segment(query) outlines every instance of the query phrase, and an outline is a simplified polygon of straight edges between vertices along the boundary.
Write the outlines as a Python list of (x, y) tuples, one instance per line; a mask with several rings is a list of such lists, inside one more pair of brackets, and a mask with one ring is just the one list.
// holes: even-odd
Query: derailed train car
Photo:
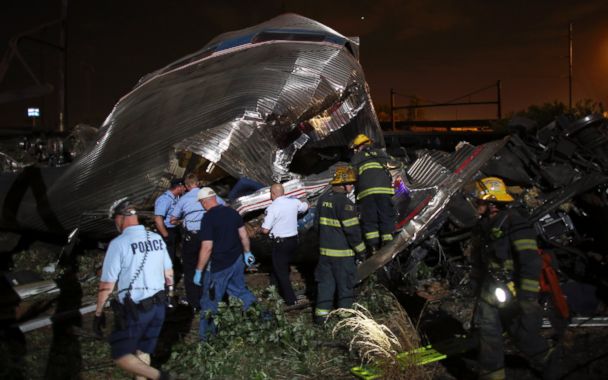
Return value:
[(200, 50), (142, 78), (132, 91), (120, 99), (100, 129), (95, 141), (69, 166), (58, 168), (29, 166), (16, 173), (5, 173), (0, 176), (1, 228), (63, 233), (77, 227), (86, 235), (95, 238), (109, 238), (113, 233), (113, 226), (104, 216), (114, 201), (127, 195), (140, 204), (151, 206), (156, 196), (166, 189), (170, 180), (194, 171), (206, 183), (222, 190), (244, 175), (269, 186), (273, 181), (294, 179), (323, 171), (343, 155), (348, 141), (358, 133), (370, 134), (381, 146), (383, 139), (358, 57), (357, 38), (348, 38), (317, 22), (294, 14), (286, 14), (252, 27), (218, 36)]

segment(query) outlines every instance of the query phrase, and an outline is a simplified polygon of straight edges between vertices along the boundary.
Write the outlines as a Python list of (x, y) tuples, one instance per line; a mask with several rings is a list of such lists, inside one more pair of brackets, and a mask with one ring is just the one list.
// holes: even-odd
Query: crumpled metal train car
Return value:
[(95, 142), (69, 165), (61, 168), (25, 167), (21, 172), (0, 174), (0, 227), (60, 233), (79, 227), (82, 233), (91, 237), (110, 237), (113, 230), (112, 224), (104, 219), (106, 211), (114, 201), (125, 196), (151, 207), (156, 196), (164, 192), (171, 179), (194, 171), (207, 183), (221, 188), (244, 176), (268, 185), (274, 181), (295, 179), (323, 171), (343, 155), (348, 141), (359, 133), (366, 133), (382, 145), (383, 139), (358, 57), (358, 42), (356, 38), (348, 38), (320, 23), (295, 14), (285, 14), (258, 25), (218, 36), (200, 50), (142, 78), (132, 90), (118, 101), (100, 129)]

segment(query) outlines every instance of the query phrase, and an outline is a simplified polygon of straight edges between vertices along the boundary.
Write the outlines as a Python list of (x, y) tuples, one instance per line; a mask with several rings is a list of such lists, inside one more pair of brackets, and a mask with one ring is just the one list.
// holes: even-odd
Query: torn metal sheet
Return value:
[(358, 40), (349, 38), (316, 21), (294, 14), (285, 14), (258, 25), (218, 36), (200, 50), (142, 78), (133, 90), (119, 100), (99, 131), (96, 140), (65, 169), (38, 168), (0, 177), (2, 212), (0, 227), (64, 232), (80, 225), (82, 233), (91, 236), (112, 236), (114, 228), (102, 215), (115, 200), (126, 196), (143, 205), (152, 207), (155, 197), (164, 191), (170, 179), (196, 171), (208, 185), (227, 176), (237, 178), (245, 176), (267, 185), (278, 180), (286, 181), (303, 177), (292, 164), (301, 154), (331, 149), (346, 149), (347, 142), (360, 133), (366, 133), (382, 147), (383, 139), (358, 57)]
[[(407, 178), (411, 179), (410, 188), (410, 196), (396, 196), (398, 219), (396, 227), (399, 232), (391, 243), (383, 247), (374, 255), (358, 266), (357, 273), (357, 282), (361, 281), (374, 272), (388, 263), (414, 243), (424, 238), (426, 233), (433, 223), (445, 210), (452, 196), (471, 180), (481, 167), (505, 145), (509, 138), (507, 137), (501, 140), (491, 142), (476, 147), (469, 144), (461, 144), (453, 154), (445, 154), (441, 152), (426, 152), (419, 157), (407, 171)], [(416, 198), (416, 193), (422, 194)]]

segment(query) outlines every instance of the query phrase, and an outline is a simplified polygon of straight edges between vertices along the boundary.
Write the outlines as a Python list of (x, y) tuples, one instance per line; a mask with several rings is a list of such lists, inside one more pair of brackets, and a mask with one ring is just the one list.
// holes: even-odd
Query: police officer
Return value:
[(320, 257), (315, 272), (315, 279), (317, 283), (317, 298), (315, 312), (315, 323), (323, 323), (333, 306), (335, 293), (337, 289), (337, 307), (342, 308), (348, 308), (352, 306), (354, 295), (353, 290), (356, 272), (355, 255), (359, 255), (365, 252), (365, 246), (361, 238), (361, 233), (354, 203), (348, 199), (347, 194), (352, 190), (353, 184), (356, 180), (356, 175), (353, 169), (349, 167), (338, 167), (331, 182), (332, 189), (320, 197), (317, 205), (319, 233)]
[(154, 219), (156, 228), (165, 241), (169, 255), (173, 263), (174, 268), (178, 267), (179, 265), (176, 255), (176, 251), (179, 233), (177, 226), (171, 223), (171, 213), (179, 199), (180, 196), (184, 193), (185, 189), (182, 179), (177, 178), (172, 180), (171, 179), (170, 188), (157, 198), (155, 202), (154, 215), (155, 215)]
[(502, 179), (495, 177), (488, 177), (476, 182), (477, 209), (481, 217), (474, 231), (473, 270), (471, 277), (474, 282), (480, 285), (475, 319), (480, 335), (479, 365), (480, 369), (479, 375), (481, 379), (505, 379), (503, 329), (509, 331), (518, 347), (529, 359), (536, 368), (543, 371), (543, 378), (551, 379), (556, 377), (556, 354), (539, 334), (542, 323), (542, 312), (538, 302), (539, 280), (541, 273), (541, 258), (538, 252), (535, 231), (517, 209), (508, 207), (514, 200), (508, 192)]
[(112, 358), (119, 367), (133, 374), (138, 378), (166, 379), (169, 375), (150, 366), (150, 354), (154, 351), (165, 317), (166, 296), (164, 291), (166, 285), (172, 292), (173, 282), (173, 273), (171, 261), (162, 238), (158, 234), (146, 231), (143, 225), (139, 225), (136, 208), (125, 199), (112, 206), (109, 213), (121, 235), (111, 241), (104, 260), (97, 298), (97, 305), (93, 325), (94, 332), (101, 337), (105, 326), (105, 316), (103, 308), (117, 283), (118, 290), (114, 313), (115, 318), (114, 329), (109, 338)]
[[(199, 257), (194, 278), (194, 282), (200, 285), (202, 279), (203, 293), (201, 300), (201, 310), (199, 334), (201, 340), (206, 340), (209, 334), (214, 334), (213, 315), (217, 313), (219, 303), (227, 292), (231, 296), (238, 298), (243, 302), (243, 310), (247, 310), (256, 300), (255, 296), (248, 290), (245, 284), (244, 273), (245, 265), (250, 266), (256, 261), (250, 250), (250, 241), (241, 216), (234, 209), (218, 203), (216, 195), (212, 188), (205, 187), (198, 192), (198, 199), (207, 212), (201, 224), (200, 237), (201, 244)], [(206, 268), (206, 274), (201, 275)]]
[[(194, 174), (190, 174), (185, 177), (184, 183), (187, 192), (179, 199), (171, 213), (171, 224), (176, 225), (182, 224), (184, 231), (182, 250), (182, 256), (185, 288), (188, 304), (195, 310), (200, 309), (201, 288), (192, 282), (197, 263), (200, 246), (200, 242), (198, 239), (198, 234), (205, 211), (197, 199), (197, 195), (199, 190), (198, 183), (198, 177)], [(218, 197), (218, 202), (224, 205), (224, 201)]]
[(360, 133), (352, 142), (350, 146), (355, 152), (351, 160), (351, 164), (357, 173), (358, 179), (356, 188), (357, 194), (357, 201), (360, 205), (361, 219), (361, 225), (368, 248), (371, 253), (380, 248), (380, 242), (386, 243), (393, 240), (393, 236), (395, 212), (391, 200), (394, 193), (391, 175), (387, 168), (387, 163), (390, 158), (384, 150), (372, 148), (373, 141), (367, 136)]
[(289, 278), (290, 264), (298, 244), (298, 234), (297, 223), (298, 213), (303, 213), (307, 211), (309, 207), (308, 202), (303, 202), (295, 198), (284, 196), (284, 187), (280, 184), (273, 184), (271, 187), (271, 198), (273, 202), (266, 210), (266, 215), (260, 231), (264, 234), (269, 234), (273, 242), (272, 259), (273, 270), (271, 274), (273, 282), (278, 283), (279, 291), (288, 306), (294, 305), (297, 300)]

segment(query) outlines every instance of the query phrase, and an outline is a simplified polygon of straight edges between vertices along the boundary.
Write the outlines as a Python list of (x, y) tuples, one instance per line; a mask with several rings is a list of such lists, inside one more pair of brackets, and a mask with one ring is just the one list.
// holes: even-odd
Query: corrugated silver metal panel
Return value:
[(426, 150), (417, 152), (418, 158), (407, 171), (408, 175), (412, 181), (412, 187), (415, 188), (434, 186), (447, 178), (463, 164), (472, 154), (476, 147), (467, 143), (462, 143), (457, 150), (451, 153), (440, 151), (428, 151)]
[[(68, 230), (79, 224), (83, 213), (102, 213), (118, 198), (128, 196), (137, 202), (153, 203), (151, 196), (160, 192), (167, 182), (163, 179), (177, 174), (171, 160), (177, 150), (185, 149), (202, 156), (234, 177), (247, 176), (267, 184), (278, 178), (286, 179), (298, 177), (289, 171), (290, 159), (303, 142), (313, 147), (343, 146), (358, 133), (367, 133), (383, 146), (383, 139), (371, 101), (363, 71), (356, 57), (357, 43), (316, 22), (293, 14), (278, 17), (260, 25), (219, 36), (208, 44), (204, 53), (198, 52), (142, 78), (132, 92), (120, 99), (100, 130), (96, 142), (62, 173), (57, 180), (37, 184), (36, 194), (29, 192), (18, 206), (17, 221), (26, 228), (48, 230), (51, 223), (54, 230)], [(323, 39), (310, 41), (266, 40), (252, 44), (251, 36), (266, 33), (293, 33), (294, 29), (304, 36), (317, 33)], [(107, 226), (88, 219), (84, 232), (106, 230)]]
[[(357, 272), (357, 282), (362, 280), (392, 260), (399, 254), (424, 236), (428, 228), (446, 208), (452, 196), (471, 180), (481, 167), (505, 145), (508, 138), (491, 142), (476, 147), (466, 144), (458, 147), (458, 150), (447, 156), (442, 155), (436, 156), (432, 152), (422, 154), (410, 169), (415, 178), (426, 183), (436, 181), (432, 184), (436, 190), (417, 205), (413, 205), (415, 212), (401, 215), (410, 219), (398, 221), (399, 232), (393, 241), (380, 249), (377, 253), (360, 265)], [(424, 187), (418, 182), (414, 182), (413, 186), (420, 188)], [(453, 168), (447, 171), (446, 166)], [(440, 170), (445, 168), (446, 174)], [(445, 166), (436, 161), (441, 161)]]

